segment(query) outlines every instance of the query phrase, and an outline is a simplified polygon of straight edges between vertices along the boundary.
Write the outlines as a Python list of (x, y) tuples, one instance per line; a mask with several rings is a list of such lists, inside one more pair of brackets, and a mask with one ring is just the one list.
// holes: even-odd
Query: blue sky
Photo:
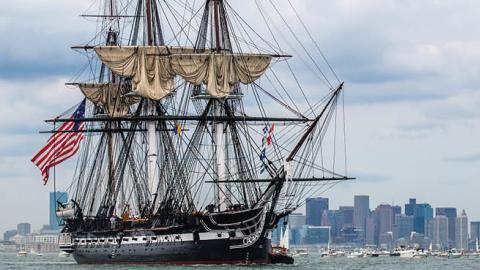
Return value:
[[(338, 185), (326, 194), (333, 207), (353, 204), (353, 194), (371, 194), (371, 205), (382, 203), (405, 204), (411, 196), (422, 202), (429, 202), (434, 207), (454, 206), (466, 210), (471, 219), (480, 219), (479, 199), (480, 131), (480, 32), (478, 14), (480, 2), (472, 0), (337, 0), (292, 0), (326, 55), (346, 84), (347, 133), (350, 171), (357, 181)], [(0, 183), (2, 211), (1, 231), (14, 227), (18, 222), (31, 221), (36, 229), (48, 221), (48, 192), (52, 189), (43, 187), (40, 175), (37, 170), (29, 161), (33, 153), (41, 147), (47, 136), (37, 134), (38, 130), (49, 128), (41, 121), (67, 110), (81, 99), (77, 90), (63, 87), (85, 63), (85, 58), (68, 48), (89, 40), (95, 32), (95, 25), (79, 17), (91, 5), (92, 1), (17, 0), (3, 3), (0, 12), (0, 36), (6, 37), (0, 45), (0, 149)], [(240, 7), (249, 22), (261, 24), (253, 2)], [(71, 164), (67, 164), (59, 173), (60, 184), (66, 186), (71, 180)], [(278, 4), (288, 18), (295, 19), (283, 0)], [(311, 80), (309, 89), (313, 92), (315, 82)], [(239, 1), (231, 0), (233, 6)]]

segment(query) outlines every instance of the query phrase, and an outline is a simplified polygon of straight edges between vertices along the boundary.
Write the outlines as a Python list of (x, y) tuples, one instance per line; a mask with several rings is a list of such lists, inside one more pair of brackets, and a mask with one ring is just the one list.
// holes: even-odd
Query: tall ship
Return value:
[[(80, 264), (271, 264), (272, 230), (286, 223), (289, 215), (303, 206), (305, 199), (325, 191), (339, 182), (351, 179), (347, 176), (345, 122), (343, 99), (343, 83), (327, 61), (293, 4), (287, 0), (289, 14), (293, 14), (299, 28), (294, 29), (275, 1), (255, 1), (257, 15), (253, 22), (239, 15), (244, 1), (228, 0), (101, 0), (96, 13), (82, 16), (97, 23), (98, 33), (87, 43), (72, 48), (89, 59), (85, 71), (66, 85), (78, 89), (86, 98), (67, 112), (46, 122), (52, 125), (50, 144), (54, 144), (52, 168), (75, 154), (77, 158), (72, 184), (65, 184), (65, 179), (54, 179), (56, 188), (64, 183), (72, 199), (67, 203), (58, 203), (57, 215), (63, 226), (59, 240), (61, 250), (70, 254)], [(302, 56), (300, 62), (280, 48), (283, 41), (288, 41)], [(46, 167), (45, 180), (53, 175)], [(306, 37), (310, 45), (303, 44), (300, 37)]]

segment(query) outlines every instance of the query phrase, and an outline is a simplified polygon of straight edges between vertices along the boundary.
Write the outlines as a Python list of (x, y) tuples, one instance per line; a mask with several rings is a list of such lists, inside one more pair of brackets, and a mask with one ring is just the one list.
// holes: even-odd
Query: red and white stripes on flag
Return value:
[[(60, 127), (48, 140), (46, 144), (31, 160), (40, 170), (42, 174), (44, 185), (48, 183), (50, 167), (51, 168), (63, 162), (76, 154), (79, 150), (81, 141), (84, 139), (83, 131), (84, 123), (81, 121), (73, 121), (69, 122), (64, 122)], [(83, 101), (82, 103), (74, 114), (69, 119), (83, 119), (84, 105)]]

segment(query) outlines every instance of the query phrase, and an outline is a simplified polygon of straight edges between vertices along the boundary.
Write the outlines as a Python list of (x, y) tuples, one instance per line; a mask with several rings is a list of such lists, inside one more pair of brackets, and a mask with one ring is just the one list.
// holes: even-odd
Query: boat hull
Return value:
[(228, 239), (222, 239), (198, 241), (183, 241), (152, 243), (138, 243), (106, 244), (86, 245), (76, 247), (72, 253), (73, 257), (78, 264), (161, 264), (184, 265), (209, 264), (267, 264), (271, 263), (269, 256), (271, 249), (270, 239), (265, 237), (255, 244), (249, 247), (230, 249), (231, 241)]

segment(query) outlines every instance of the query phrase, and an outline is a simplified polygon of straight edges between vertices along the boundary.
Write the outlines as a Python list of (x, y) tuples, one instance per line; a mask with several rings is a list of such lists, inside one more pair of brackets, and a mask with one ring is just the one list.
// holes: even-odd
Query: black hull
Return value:
[(76, 247), (72, 255), (78, 264), (164, 264), (181, 265), (204, 264), (267, 264), (271, 263), (269, 255), (271, 251), (271, 244), (269, 238), (264, 238), (259, 240), (256, 244), (247, 248), (231, 249), (229, 239), (208, 240), (196, 242), (192, 241), (178, 242), (159, 244), (124, 244), (111, 246), (99, 245), (91, 247)]

